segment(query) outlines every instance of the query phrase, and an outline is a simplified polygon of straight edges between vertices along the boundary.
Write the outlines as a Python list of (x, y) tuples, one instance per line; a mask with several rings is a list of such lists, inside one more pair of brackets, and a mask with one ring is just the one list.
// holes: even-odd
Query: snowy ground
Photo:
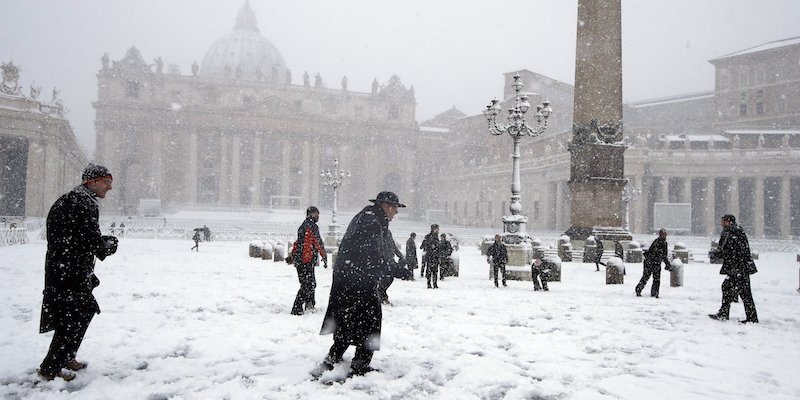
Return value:
[[(40, 382), (34, 374), (52, 335), (38, 335), (45, 243), (0, 247), (0, 398), (14, 399), (548, 399), (800, 399), (800, 326), (797, 264), (793, 253), (762, 253), (752, 287), (762, 324), (743, 326), (734, 321), (744, 318), (742, 304), (733, 304), (731, 322), (712, 321), (705, 315), (717, 311), (720, 296), (718, 266), (701, 263), (686, 265), (684, 288), (670, 288), (668, 272), (662, 275), (661, 299), (634, 296), (633, 288), (641, 274), (641, 265), (629, 264), (625, 285), (605, 285), (603, 272), (595, 272), (593, 264), (563, 263), (563, 282), (551, 284), (551, 292), (533, 292), (531, 282), (509, 282), (508, 288), (495, 289), (488, 279), (487, 265), (474, 246), (461, 250), (461, 276), (440, 282), (440, 290), (427, 290), (424, 281), (396, 281), (389, 291), (393, 306), (384, 308), (383, 349), (375, 355), (373, 365), (382, 371), (328, 385), (309, 379), (308, 372), (323, 359), (332, 337), (318, 335), (330, 287), (330, 270), (318, 269), (317, 312), (299, 317), (288, 315), (298, 285), (293, 267), (247, 257), (247, 243), (229, 242), (200, 243), (200, 252), (189, 252), (190, 242), (171, 240), (121, 239), (118, 253), (95, 268), (102, 282), (95, 292), (103, 311), (92, 322), (78, 358), (91, 363), (73, 382)], [(346, 353), (344, 365), (323, 376), (323, 382), (344, 375), (353, 351)]]

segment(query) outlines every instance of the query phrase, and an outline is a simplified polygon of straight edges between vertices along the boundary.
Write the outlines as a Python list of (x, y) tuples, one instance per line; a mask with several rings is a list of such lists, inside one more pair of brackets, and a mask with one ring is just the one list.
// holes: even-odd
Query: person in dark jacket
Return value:
[(438, 253), (439, 259), (439, 270), (440, 280), (444, 280), (445, 274), (453, 275), (454, 273), (452, 269), (452, 262), (450, 258), (454, 250), (452, 245), (447, 238), (446, 234), (442, 233), (440, 237)]
[(535, 256), (531, 265), (531, 275), (534, 287), (534, 291), (538, 291), (542, 289), (545, 291), (549, 291), (547, 283), (546, 263), (538, 256)]
[(643, 270), (643, 275), (640, 280), (635, 289), (636, 296), (641, 296), (641, 293), (650, 277), (654, 277), (651, 287), (651, 297), (659, 297), (661, 267), (662, 261), (668, 271), (670, 266), (670, 262), (668, 258), (668, 244), (666, 240), (668, 234), (665, 228), (659, 229), (659, 237), (654, 240), (648, 250), (644, 251)]
[(721, 217), (721, 225), (723, 229), (719, 242), (718, 252), (723, 261), (719, 274), (727, 276), (722, 285), (722, 304), (717, 314), (710, 314), (709, 317), (716, 320), (725, 320), (729, 318), (730, 305), (737, 297), (741, 297), (745, 309), (746, 319), (739, 322), (744, 323), (758, 323), (758, 317), (751, 290), (750, 275), (757, 272), (755, 265), (752, 258), (748, 239), (743, 229), (737, 224), (734, 216), (729, 214)]
[(506, 247), (501, 241), (502, 237), (498, 234), (495, 234), (494, 242), (487, 250), (487, 261), (492, 267), (494, 279), (494, 283), (496, 287), (499, 287), (498, 282), (498, 271), (501, 276), (503, 286), (507, 286), (506, 281), (506, 276), (505, 267), (508, 260), (508, 255)]
[(196, 227), (194, 234), (192, 238), (195, 244), (194, 246), (190, 248), (190, 251), (195, 250), (199, 252), (199, 243), (201, 239), (200, 232)]
[(315, 294), (316, 282), (314, 269), (320, 256), (323, 261), (323, 266), (327, 269), (327, 258), (317, 223), (319, 219), (319, 211), (317, 207), (311, 206), (306, 209), (306, 218), (297, 230), (297, 239), (292, 249), (292, 259), (296, 269), (300, 286), (291, 310), (291, 315), (300, 315), (315, 307)]
[(356, 346), (356, 351), (350, 367), (350, 375), (362, 375), (374, 370), (369, 366), (374, 352), (380, 349), (380, 339), (382, 320), (381, 300), (378, 291), (378, 286), (381, 278), (391, 267), (390, 256), (395, 250), (388, 248), (389, 223), (397, 213), (399, 207), (403, 207), (395, 193), (384, 191), (371, 201), (375, 204), (366, 207), (355, 216), (348, 226), (340, 244), (338, 256), (333, 268), (333, 275), (328, 308), (320, 331), (322, 335), (333, 334), (333, 344), (323, 362), (311, 375), (319, 376), (326, 370), (331, 370), (338, 363), (349, 346)]
[(415, 241), (416, 235), (413, 231), (406, 243), (406, 251), (405, 258), (407, 267), (409, 271), (408, 276), (408, 280), (414, 280), (414, 270), (418, 268), (418, 262), (416, 252), (416, 246)]
[(438, 288), (439, 262), (439, 236), (438, 238), (439, 227), (436, 223), (431, 226), (431, 232), (424, 238), (420, 248), (425, 251), (423, 258), (423, 267), (427, 281), (427, 287), (436, 289)]
[(599, 271), (599, 265), (605, 265), (603, 266), (607, 265), (601, 261), (603, 254), (604, 250), (604, 246), (603, 242), (600, 238), (596, 238), (596, 253), (595, 257), (596, 271)]
[[(426, 273), (430, 267), (432, 259), (438, 261), (438, 258), (435, 254), (438, 247), (438, 236), (439, 228), (438, 224), (432, 224), (430, 233), (425, 236), (420, 247), (424, 252), (422, 259), (422, 265), (420, 277), (427, 276)], [(430, 288), (430, 278), (427, 286)]]
[(101, 310), (92, 292), (100, 283), (94, 272), (95, 256), (101, 260), (116, 252), (118, 242), (116, 237), (100, 235), (98, 199), (103, 198), (112, 187), (113, 177), (106, 167), (90, 163), (82, 173), (82, 184), (57, 199), (48, 213), (46, 223), (47, 249), (45, 264), (45, 277), (40, 326), (40, 333), (54, 331), (49, 350), (37, 372), (44, 380), (51, 380), (58, 376), (67, 381), (75, 378), (75, 374), (61, 369), (76, 371), (85, 368), (87, 364), (76, 360), (76, 354), (92, 319)]
[[(389, 268), (386, 273), (381, 279), (379, 286), (379, 292), (382, 304), (391, 305), (387, 291), (396, 277), (401, 277), (405, 275), (404, 271), (406, 264), (405, 258), (394, 240), (390, 231), (387, 231), (387, 243), (386, 250), (388, 251), (387, 258), (389, 261)], [(398, 261), (395, 261), (395, 256), (398, 257)]]

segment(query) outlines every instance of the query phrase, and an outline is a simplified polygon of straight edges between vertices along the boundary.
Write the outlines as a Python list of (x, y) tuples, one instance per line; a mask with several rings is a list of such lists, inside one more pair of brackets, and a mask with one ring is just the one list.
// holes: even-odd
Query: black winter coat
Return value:
[(665, 264), (665, 268), (670, 266), (670, 262), (668, 258), (668, 244), (666, 240), (659, 237), (652, 242), (650, 248), (644, 252), (644, 267), (655, 268), (660, 268), (661, 261)]
[(406, 255), (405, 255), (407, 266), (411, 269), (415, 269), (418, 267), (418, 263), (416, 251), (416, 245), (414, 239), (408, 238), (406, 245)]
[(395, 248), (388, 248), (391, 238), (388, 227), (389, 221), (380, 207), (373, 205), (365, 208), (356, 215), (350, 223), (342, 239), (337, 259), (333, 267), (333, 280), (330, 293), (328, 308), (319, 334), (334, 334), (335, 338), (340, 338), (352, 345), (363, 346), (372, 351), (379, 350), (382, 319), (381, 299), (377, 290), (381, 277), (387, 274), (391, 265), (390, 259), (394, 253)]
[(748, 265), (752, 259), (748, 239), (743, 229), (738, 224), (734, 224), (723, 230), (719, 242), (719, 255), (723, 260), (723, 264), (720, 270), (720, 274), (733, 276), (738, 275), (748, 275), (756, 272), (754, 269), (749, 271)]
[(497, 265), (505, 265), (508, 261), (508, 255), (506, 247), (503, 243), (498, 243), (494, 242), (487, 250), (487, 257), (491, 259), (492, 264)]
[(81, 185), (61, 196), (52, 206), (46, 219), (47, 249), (45, 267), (45, 281), (40, 326), (40, 334), (68, 324), (73, 316), (101, 312), (92, 291), (100, 282), (94, 273), (95, 256), (102, 260), (116, 251), (116, 238), (109, 239), (113, 244), (107, 242), (101, 234), (98, 222), (99, 212), (96, 196), (86, 186)]
[(427, 257), (429, 259), (438, 259), (439, 238), (437, 232), (431, 232), (426, 235), (421, 244), (420, 248), (425, 251), (424, 257)]

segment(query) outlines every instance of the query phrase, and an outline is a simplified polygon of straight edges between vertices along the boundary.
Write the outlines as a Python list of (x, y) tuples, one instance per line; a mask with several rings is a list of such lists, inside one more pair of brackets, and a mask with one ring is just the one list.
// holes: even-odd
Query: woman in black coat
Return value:
[(352, 219), (343, 237), (336, 262), (333, 267), (333, 280), (330, 293), (329, 303), (320, 334), (334, 334), (334, 342), (322, 365), (323, 369), (332, 369), (334, 364), (340, 361), (344, 353), (350, 345), (356, 346), (356, 353), (351, 364), (351, 374), (361, 375), (372, 370), (369, 366), (373, 352), (379, 350), (382, 319), (381, 300), (378, 289), (381, 278), (391, 270), (391, 260), (394, 250), (387, 247), (392, 243), (388, 226), (389, 222), (397, 212), (397, 207), (406, 207), (399, 203), (396, 195), (391, 192), (381, 192), (376, 199), (372, 201), (376, 204), (366, 207)]

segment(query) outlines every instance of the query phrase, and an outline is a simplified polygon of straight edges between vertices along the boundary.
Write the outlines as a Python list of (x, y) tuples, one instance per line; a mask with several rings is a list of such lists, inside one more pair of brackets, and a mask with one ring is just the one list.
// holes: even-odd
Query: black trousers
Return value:
[(503, 286), (506, 286), (506, 268), (505, 264), (492, 264), (494, 280), (495, 287), (499, 287), (498, 282), (498, 272), (500, 272)]
[(40, 370), (43, 374), (54, 375), (63, 369), (69, 360), (74, 360), (90, 323), (94, 316), (95, 310), (91, 311), (80, 311), (74, 318), (58, 325), (64, 325), (56, 327), (48, 352), (40, 366)]
[(651, 287), (651, 296), (655, 297), (659, 295), (661, 268), (660, 264), (656, 266), (649, 266), (645, 265), (643, 269), (643, 274), (639, 282), (636, 287), (636, 293), (639, 294), (641, 293), (650, 277), (652, 275), (653, 281)]
[[(337, 337), (334, 333), (334, 342), (330, 349), (328, 354), (326, 357), (325, 362), (332, 365), (341, 361), (344, 353), (349, 348), (350, 344), (346, 341)], [(363, 368), (369, 365), (375, 351), (370, 350), (363, 346), (356, 346), (356, 351), (351, 363), (351, 369), (355, 369), (355, 370)]]
[[(547, 284), (547, 275), (539, 269), (535, 268), (531, 268), (531, 274), (534, 287), (534, 290), (539, 290), (543, 288), (545, 290), (549, 290)], [(539, 286), (541, 281), (541, 287)]]
[(427, 285), (429, 287), (438, 287), (439, 266), (436, 261), (429, 260), (426, 271)]
[(382, 301), (388, 301), (388, 295), (387, 291), (389, 287), (390, 287), (394, 280), (394, 275), (385, 275), (380, 279), (378, 288), (379, 290), (379, 295)]
[(300, 287), (297, 293), (291, 312), (295, 314), (303, 313), (304, 305), (306, 309), (315, 307), (315, 294), (316, 282), (313, 264), (296, 264), (296, 266)]
[(758, 321), (757, 313), (752, 295), (750, 279), (749, 275), (742, 275), (740, 276), (729, 276), (722, 282), (722, 303), (718, 315), (728, 318), (731, 303), (735, 301), (737, 296), (741, 297), (744, 307), (747, 320)]
[(427, 255), (424, 255), (422, 258), (421, 269), (420, 273), (420, 277), (424, 277), (425, 276), (425, 272), (429, 265), (429, 260)]

